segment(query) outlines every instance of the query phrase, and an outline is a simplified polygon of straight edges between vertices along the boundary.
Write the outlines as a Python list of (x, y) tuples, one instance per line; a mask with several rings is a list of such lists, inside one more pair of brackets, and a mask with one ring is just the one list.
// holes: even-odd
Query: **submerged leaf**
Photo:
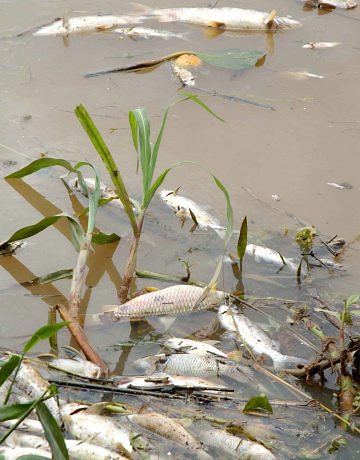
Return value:
[(253, 410), (262, 409), (268, 412), (272, 412), (272, 407), (268, 399), (265, 394), (260, 394), (260, 395), (250, 398), (243, 409), (243, 412), (245, 412)]
[(241, 71), (252, 67), (257, 65), (258, 61), (263, 60), (266, 55), (263, 51), (251, 50), (230, 49), (226, 49), (218, 52), (212, 53), (196, 53), (205, 63), (224, 68), (228, 69)]

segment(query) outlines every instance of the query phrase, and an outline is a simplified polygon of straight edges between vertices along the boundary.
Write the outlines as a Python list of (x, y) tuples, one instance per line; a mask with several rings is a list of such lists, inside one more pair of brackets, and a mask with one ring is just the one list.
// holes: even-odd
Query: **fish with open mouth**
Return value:
[(257, 355), (265, 355), (271, 359), (275, 370), (278, 371), (285, 368), (290, 365), (306, 364), (306, 360), (301, 358), (285, 355), (279, 352), (277, 344), (270, 339), (261, 328), (256, 325), (243, 314), (239, 314), (230, 306), (222, 305), (219, 307), (218, 314), (219, 320), (223, 328), (229, 331), (234, 332), (239, 335), (242, 341)]
[(106, 31), (110, 31), (115, 28), (128, 25), (138, 24), (143, 22), (143, 18), (139, 16), (95, 15), (93, 16), (83, 16), (64, 18), (55, 18), (52, 22), (33, 28), (28, 31), (17, 34), (20, 36), (30, 34), (34, 36), (61, 36), (65, 37), (71, 35), (82, 34)]
[(269, 13), (246, 9), (224, 7), (222, 8), (177, 8), (146, 10), (146, 15), (156, 17), (159, 22), (182, 22), (211, 27), (222, 28), (232, 30), (262, 31), (288, 29), (302, 26), (301, 23), (293, 19), (286, 17), (278, 17), (275, 10)]

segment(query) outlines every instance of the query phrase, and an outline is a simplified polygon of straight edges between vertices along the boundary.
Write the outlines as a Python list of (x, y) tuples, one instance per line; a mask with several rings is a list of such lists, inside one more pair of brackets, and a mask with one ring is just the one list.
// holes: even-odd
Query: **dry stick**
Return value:
[(58, 303), (55, 307), (64, 321), (70, 321), (67, 327), (75, 340), (85, 355), (87, 359), (99, 366), (101, 368), (103, 375), (109, 375), (109, 369), (107, 365), (98, 354), (90, 345), (87, 337), (83, 329), (77, 321), (73, 319), (66, 307)]

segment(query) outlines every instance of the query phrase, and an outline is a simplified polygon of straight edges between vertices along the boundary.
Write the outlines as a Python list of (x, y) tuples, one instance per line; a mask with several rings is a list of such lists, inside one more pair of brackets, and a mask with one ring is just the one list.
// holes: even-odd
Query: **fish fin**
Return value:
[(277, 14), (277, 12), (274, 8), (269, 15), (265, 18), (264, 23), (266, 25), (270, 28)]
[(226, 24), (221, 22), (215, 21), (209, 21), (207, 24), (208, 27), (219, 28), (223, 28), (225, 25)]

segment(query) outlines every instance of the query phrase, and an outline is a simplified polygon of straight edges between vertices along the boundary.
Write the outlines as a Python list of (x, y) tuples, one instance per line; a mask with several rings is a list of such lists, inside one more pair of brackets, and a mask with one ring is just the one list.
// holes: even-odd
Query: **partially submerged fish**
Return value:
[(175, 337), (171, 337), (164, 341), (163, 345), (174, 350), (185, 352), (191, 354), (219, 356), (224, 358), (228, 358), (226, 354), (212, 345), (205, 342), (195, 341), (195, 340), (179, 338)]
[(128, 430), (118, 425), (112, 418), (83, 411), (70, 415), (63, 416), (65, 426), (71, 435), (83, 441), (96, 443), (96, 445), (114, 450), (115, 451), (122, 454), (128, 455), (133, 451), (130, 441), (130, 434)]
[(308, 7), (318, 8), (325, 9), (332, 9), (336, 8), (343, 9), (352, 9), (356, 7), (358, 3), (354, 0), (299, 0), (303, 3)]
[(19, 34), (19, 36), (30, 33), (35, 36), (65, 36), (77, 34), (83, 34), (95, 32), (99, 32), (111, 30), (120, 26), (143, 23), (143, 18), (139, 16), (128, 16), (106, 15), (95, 15), (93, 16), (82, 16), (66, 18), (57, 18), (47, 24), (34, 28), (29, 31)]
[(226, 7), (222, 8), (180, 8), (158, 9), (146, 11), (147, 15), (157, 17), (160, 22), (185, 22), (205, 26), (223, 28), (233, 30), (255, 30), (264, 31), (269, 30), (288, 29), (301, 26), (301, 22), (285, 17), (277, 17), (275, 9), (270, 13), (257, 11), (249, 9), (231, 8)]
[(191, 449), (201, 449), (201, 443), (185, 430), (185, 428), (177, 421), (159, 413), (140, 413), (138, 414), (133, 414), (126, 417), (131, 421), (134, 422), (144, 428), (166, 438), (190, 448)]
[(12, 448), (10, 447), (0, 446), (0, 455), (4, 457), (7, 460), (16, 460), (20, 457), (25, 456), (36, 456), (36, 458), (44, 457), (45, 458), (52, 458), (51, 453), (47, 451), (35, 448), (19, 447)]
[(164, 315), (174, 315), (188, 313), (195, 311), (203, 310), (211, 308), (220, 304), (224, 295), (223, 292), (210, 289), (207, 293), (204, 299), (201, 299), (204, 293), (204, 288), (190, 285), (177, 285), (138, 296), (119, 306), (113, 305), (105, 307), (112, 307), (111, 310), (107, 310), (103, 314), (111, 314), (114, 318), (118, 319), (122, 317), (136, 317)]
[(253, 460), (275, 460), (276, 457), (272, 454), (270, 450), (258, 443), (247, 439), (238, 437), (218, 429), (210, 429), (201, 429), (198, 433), (202, 441), (207, 445), (218, 448), (240, 459)]
[(165, 30), (158, 30), (149, 28), (141, 27), (127, 27), (125, 28), (117, 28), (111, 31), (113, 32), (122, 35), (128, 36), (134, 39), (140, 38), (143, 39), (162, 38), (160, 39), (168, 40), (174, 38), (185, 40), (189, 40), (186, 37), (186, 33), (177, 33)]
[(101, 377), (102, 372), (101, 368), (92, 362), (85, 359), (79, 360), (81, 359), (60, 358), (50, 355), (42, 355), (38, 357), (45, 363), (50, 365), (56, 368), (61, 371), (69, 372), (75, 374), (88, 378), (93, 378), (97, 379)]
[(107, 448), (99, 446), (95, 437), (94, 443), (90, 443), (82, 441), (76, 440), (70, 440), (66, 439), (65, 442), (70, 458), (78, 460), (124, 460), (128, 458)]
[(267, 336), (263, 330), (252, 322), (243, 314), (239, 314), (229, 306), (225, 305), (221, 305), (219, 308), (218, 313), (219, 320), (223, 328), (229, 331), (234, 332), (239, 335), (241, 339), (255, 354), (268, 356), (273, 362), (274, 369), (278, 371), (285, 368), (289, 365), (305, 364), (306, 360), (301, 358), (285, 355), (278, 351), (278, 345)]
[(291, 271), (296, 271), (298, 267), (298, 263), (293, 259), (288, 258), (284, 258), (279, 252), (267, 247), (262, 246), (253, 244), (246, 244), (246, 254), (253, 257), (256, 263), (263, 263), (273, 265), (278, 268), (288, 267)]
[(303, 45), (302, 48), (309, 49), (315, 49), (332, 48), (341, 45), (341, 43), (339, 42), (308, 42)]

